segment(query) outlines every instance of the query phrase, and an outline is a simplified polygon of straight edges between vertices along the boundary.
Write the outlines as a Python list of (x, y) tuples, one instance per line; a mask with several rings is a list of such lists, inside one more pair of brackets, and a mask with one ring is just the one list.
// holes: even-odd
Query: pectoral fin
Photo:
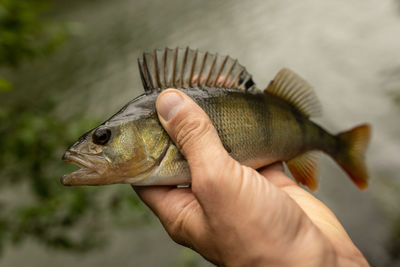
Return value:
[(286, 162), (288, 168), (293, 176), (297, 182), (306, 186), (311, 190), (314, 191), (318, 188), (318, 163), (317, 165), (318, 158), (318, 152), (312, 151), (311, 152), (307, 152), (300, 155)]

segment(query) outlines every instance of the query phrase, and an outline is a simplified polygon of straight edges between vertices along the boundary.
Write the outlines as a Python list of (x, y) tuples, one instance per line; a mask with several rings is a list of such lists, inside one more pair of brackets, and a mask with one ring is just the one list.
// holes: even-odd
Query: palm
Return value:
[(308, 216), (311, 220), (329, 240), (337, 253), (342, 254), (344, 256), (358, 254), (359, 252), (353, 244), (350, 238), (334, 214), (330, 210), (329, 208), (311, 194), (299, 186), (282, 171), (268, 167), (260, 170), (260, 173), (292, 198)]
[[(259, 173), (263, 176), (270, 182), (287, 194), (290, 198), (294, 200), (298, 205), (327, 238), (338, 253), (354, 254), (354, 249), (350, 239), (341, 225), (333, 213), (321, 202), (305, 190), (300, 187), (284, 173), (281, 164), (276, 164), (259, 170)], [(134, 187), (135, 190), (143, 200), (159, 217), (161, 221), (171, 236), (177, 228), (181, 227), (181, 223), (188, 223), (202, 227), (202, 223), (204, 215), (199, 203), (190, 188), (160, 187)], [(180, 243), (186, 243), (182, 240), (175, 240)]]

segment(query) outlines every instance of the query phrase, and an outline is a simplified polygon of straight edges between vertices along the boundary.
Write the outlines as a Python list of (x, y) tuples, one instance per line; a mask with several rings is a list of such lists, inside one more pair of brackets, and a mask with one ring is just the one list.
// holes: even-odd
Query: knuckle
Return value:
[(172, 239), (177, 243), (185, 246), (189, 246), (191, 238), (190, 239), (191, 233), (191, 219), (193, 219), (190, 215), (195, 212), (196, 206), (194, 201), (185, 205), (175, 218), (174, 218), (165, 224), (165, 228)]
[(176, 142), (180, 149), (184, 151), (188, 149), (192, 146), (200, 139), (207, 135), (211, 128), (211, 124), (207, 118), (199, 117), (195, 118), (185, 117), (177, 126), (178, 131), (175, 136), (176, 138)]
[(180, 244), (184, 243), (183, 233), (184, 231), (184, 224), (185, 226), (184, 220), (178, 217), (176, 220), (172, 221), (168, 224), (165, 227), (169, 235), (175, 242)]
[(209, 166), (200, 170), (198, 170), (193, 174), (199, 176), (192, 180), (192, 189), (193, 193), (197, 194), (201, 194), (203, 192), (207, 192), (207, 194), (214, 190), (219, 190), (223, 186), (231, 182), (232, 178), (233, 180), (237, 174), (238, 169), (242, 166), (236, 161), (231, 158), (227, 157), (220, 162), (213, 164), (218, 160), (211, 161)]
[[(181, 233), (176, 230), (175, 227), (168, 228), (170, 229), (168, 230), (167, 231), (169, 235), (173, 241), (179, 244), (184, 245), (185, 242), (183, 238), (182, 237)], [(175, 225), (177, 224), (173, 224)]]

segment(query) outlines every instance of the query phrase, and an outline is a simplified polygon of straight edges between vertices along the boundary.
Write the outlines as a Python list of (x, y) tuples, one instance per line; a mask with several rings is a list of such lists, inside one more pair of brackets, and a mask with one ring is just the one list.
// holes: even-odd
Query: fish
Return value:
[(244, 66), (231, 57), (200, 51), (188, 48), (166, 48), (143, 54), (138, 60), (139, 71), (144, 90), (143, 94), (133, 99), (114, 115), (100, 125), (84, 134), (64, 153), (63, 160), (79, 166), (80, 169), (62, 177), (61, 183), (68, 186), (122, 184), (126, 183), (138, 186), (167, 186), (190, 185), (191, 179), (189, 166), (185, 158), (163, 128), (158, 119), (155, 103), (160, 92), (168, 88), (175, 88), (185, 93), (195, 101), (208, 115), (216, 129), (224, 147), (231, 156), (242, 164), (255, 169), (277, 162), (284, 162), (296, 181), (314, 191), (318, 188), (318, 160), (320, 152), (327, 154), (344, 170), (357, 187), (363, 190), (367, 187), (369, 178), (365, 160), (365, 156), (371, 134), (371, 126), (366, 123), (333, 135), (311, 119), (321, 114), (321, 106), (311, 85), (292, 70), (285, 68), (280, 70), (264, 90), (258, 88)]

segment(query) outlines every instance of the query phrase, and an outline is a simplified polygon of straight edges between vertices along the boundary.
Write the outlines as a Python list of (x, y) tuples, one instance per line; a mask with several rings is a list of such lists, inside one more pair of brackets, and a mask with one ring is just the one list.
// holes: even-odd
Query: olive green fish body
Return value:
[(320, 112), (320, 107), (310, 85), (290, 70), (282, 69), (264, 91), (258, 90), (247, 71), (233, 59), (187, 49), (165, 50), (147, 54), (138, 62), (145, 94), (134, 99), (106, 122), (81, 137), (66, 153), (64, 159), (83, 168), (62, 178), (63, 185), (96, 185), (116, 183), (130, 183), (136, 185), (174, 185), (190, 183), (190, 172), (187, 162), (162, 127), (158, 119), (155, 108), (155, 101), (161, 90), (172, 87), (183, 91), (202, 107), (213, 123), (225, 148), (233, 158), (246, 165), (256, 169), (274, 162), (284, 161), (296, 180), (314, 190), (317, 186), (317, 167), (315, 151), (322, 151), (331, 156), (360, 188), (366, 188), (368, 175), (364, 163), (364, 154), (369, 140), (370, 128), (367, 124), (336, 135), (331, 134), (309, 119)]
[[(304, 145), (304, 139), (301, 131), (305, 123), (310, 123), (307, 119), (303, 118), (294, 110), (289, 107), (282, 107), (281, 102), (274, 97), (270, 98), (263, 93), (253, 94), (238, 92), (231, 92), (223, 96), (219, 96), (204, 100), (199, 102), (200, 106), (206, 111), (217, 130), (223, 144), (226, 149), (235, 159), (252, 167), (257, 168), (271, 162), (289, 159), (300, 153)], [(298, 120), (302, 120), (300, 125)]]

